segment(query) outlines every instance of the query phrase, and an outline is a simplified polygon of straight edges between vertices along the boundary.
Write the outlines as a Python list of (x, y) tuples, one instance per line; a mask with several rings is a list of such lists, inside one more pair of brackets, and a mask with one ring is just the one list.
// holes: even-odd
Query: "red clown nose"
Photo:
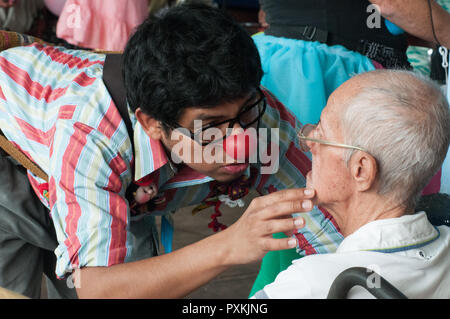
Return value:
[(247, 130), (240, 134), (231, 135), (225, 139), (223, 143), (223, 147), (227, 155), (228, 155), (234, 159), (239, 160), (245, 160), (249, 158), (256, 151), (257, 145), (257, 139), (254, 133), (253, 134)]

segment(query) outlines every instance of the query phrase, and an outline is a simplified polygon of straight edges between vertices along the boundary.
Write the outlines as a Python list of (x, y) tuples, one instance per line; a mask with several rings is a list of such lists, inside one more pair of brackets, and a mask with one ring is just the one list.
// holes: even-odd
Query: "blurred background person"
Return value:
[(58, 21), (56, 32), (57, 36), (74, 45), (87, 48), (111, 51), (122, 51), (129, 37), (136, 27), (142, 23), (148, 14), (149, 0), (110, 0), (106, 1), (102, 0), (67, 0), (65, 3)]
[(24, 33), (28, 32), (32, 26), (40, 10), (44, 5), (43, 0), (0, 0), (0, 28), (3, 30), (13, 31), (17, 32)]

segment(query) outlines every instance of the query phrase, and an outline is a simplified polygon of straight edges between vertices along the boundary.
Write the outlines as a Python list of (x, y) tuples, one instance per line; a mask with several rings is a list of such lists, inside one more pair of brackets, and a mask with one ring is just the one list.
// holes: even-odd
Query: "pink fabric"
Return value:
[(148, 0), (107, 0), (67, 0), (64, 7), (57, 24), (57, 36), (74, 45), (94, 49), (98, 49), (112, 51), (119, 51), (123, 50), (129, 37), (137, 26), (143, 22), (148, 14)]
[(47, 8), (54, 14), (58, 16), (60, 16), (61, 13), (63, 8), (66, 1), (67, 0), (44, 0), (44, 2)]
[(438, 170), (440, 171), (434, 176), (430, 182), (424, 189), (422, 193), (422, 195), (426, 195), (435, 194), (440, 192), (441, 184), (441, 174), (442, 170)]
[(371, 60), (372, 64), (374, 65), (375, 69), (384, 69), (384, 66), (376, 61), (375, 60)]

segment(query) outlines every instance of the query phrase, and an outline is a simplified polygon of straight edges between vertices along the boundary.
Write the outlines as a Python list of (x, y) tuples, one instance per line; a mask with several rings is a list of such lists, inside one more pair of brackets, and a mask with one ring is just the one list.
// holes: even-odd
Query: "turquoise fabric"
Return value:
[(348, 50), (342, 46), (334, 46), (330, 47), (324, 44), (270, 36), (258, 32), (253, 38), (261, 56), (262, 66), (264, 73), (261, 84), (268, 89), (288, 108), (293, 112), (302, 123), (315, 123), (319, 121), (321, 112), (325, 106), (329, 95), (339, 86), (354, 75), (376, 69), (370, 59), (358, 53)]
[(390, 20), (385, 20), (385, 24), (390, 33), (394, 35), (399, 35), (404, 33), (404, 30), (399, 27), (395, 24), (389, 21)]
[[(450, 148), (447, 155), (442, 168), (441, 185), (441, 193), (445, 193), (450, 194)], [(450, 104), (450, 73), (447, 82), (447, 97)], [(450, 58), (449, 61), (450, 63)]]

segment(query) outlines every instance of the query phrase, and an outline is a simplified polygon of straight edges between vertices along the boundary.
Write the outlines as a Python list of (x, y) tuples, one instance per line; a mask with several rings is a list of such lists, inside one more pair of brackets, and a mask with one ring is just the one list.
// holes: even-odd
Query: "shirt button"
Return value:
[(427, 257), (424, 251), (420, 250), (419, 250), (417, 254), (422, 258), (425, 259), (427, 259)]

